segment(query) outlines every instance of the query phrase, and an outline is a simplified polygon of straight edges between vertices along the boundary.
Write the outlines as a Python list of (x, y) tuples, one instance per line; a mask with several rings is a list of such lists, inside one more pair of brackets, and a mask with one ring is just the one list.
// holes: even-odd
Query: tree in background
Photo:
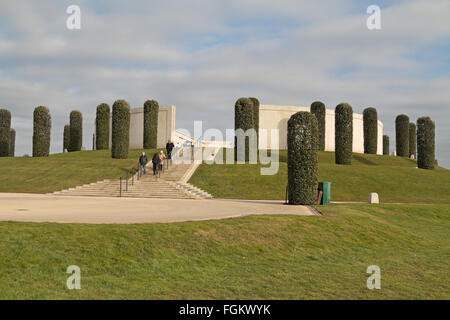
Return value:
[(70, 113), (70, 138), (69, 147), (68, 151), (71, 152), (77, 151), (81, 151), (82, 145), (82, 122), (83, 118), (82, 117), (82, 113), (79, 111), (75, 110)]
[(130, 119), (130, 107), (128, 103), (124, 100), (116, 100), (113, 105), (112, 110), (112, 145), (111, 152), (112, 158), (121, 159), (128, 159), (129, 143)]
[(385, 135), (383, 135), (383, 155), (389, 155), (390, 147), (390, 141), (389, 136)]
[(102, 150), (109, 149), (110, 124), (110, 108), (108, 104), (104, 103), (98, 105), (96, 111), (96, 141), (95, 146), (96, 144), (96, 150)]
[(424, 169), (434, 169), (435, 165), (435, 123), (428, 117), (422, 117), (417, 120), (417, 159), (418, 167)]
[(377, 109), (369, 107), (371, 108), (366, 108), (363, 112), (363, 116), (364, 138), (364, 153), (369, 154), (377, 154), (378, 127)]
[(326, 109), (325, 104), (319, 101), (316, 101), (311, 104), (310, 108), (310, 112), (316, 116), (318, 124), (318, 133), (319, 151), (324, 151), (325, 149), (325, 127)]
[(158, 122), (159, 108), (159, 103), (155, 100), (147, 100), (144, 104), (144, 145), (144, 149), (152, 149), (157, 148)]
[(253, 97), (248, 98), (252, 101), (253, 107), (253, 115), (254, 129), (256, 130), (257, 138), (257, 146), (259, 149), (259, 115), (260, 103), (258, 99), (254, 97)]
[(11, 123), (11, 114), (9, 110), (5, 109), (0, 109), (0, 157), (5, 157), (9, 156), (11, 147), (10, 145), (11, 143), (11, 133), (10, 129)]
[(317, 118), (312, 113), (300, 111), (292, 115), (288, 122), (288, 133), (287, 138), (288, 148), (287, 152), (288, 176), (288, 190), (289, 204), (298, 205), (311, 205), (316, 204), (317, 200), (318, 176), (318, 126)]
[(67, 124), (64, 126), (63, 141), (63, 151), (64, 151), (69, 149), (70, 141), (70, 126), (71, 125)]
[[(248, 136), (240, 136), (245, 132), (250, 129), (254, 129), (254, 112), (253, 103), (251, 99), (247, 98), (239, 98), (235, 104), (235, 148), (235, 159), (240, 162), (244, 162), (250, 159), (250, 141)], [(240, 141), (246, 144), (244, 148), (245, 152), (242, 158), (238, 154), (238, 145)], [(239, 132), (240, 128), (243, 132)]]
[(416, 131), (416, 124), (411, 122), (410, 124), (409, 122), (409, 157), (413, 156), (415, 160), (416, 158), (417, 160), (416, 143), (417, 134)]
[(33, 119), (33, 157), (47, 157), (50, 152), (51, 121), (51, 116), (48, 108), (44, 106), (39, 106), (34, 110)]
[(395, 124), (396, 124), (396, 152), (397, 156), (405, 157), (409, 157), (409, 117), (406, 115), (402, 114), (397, 116)]
[(351, 165), (352, 163), (353, 139), (353, 112), (352, 108), (349, 104), (345, 103), (341, 103), (336, 107), (335, 112), (335, 160), (336, 164)]
[(11, 128), (10, 129), (10, 142), (9, 157), (14, 157), (15, 155), (15, 145), (16, 133), (15, 129)]

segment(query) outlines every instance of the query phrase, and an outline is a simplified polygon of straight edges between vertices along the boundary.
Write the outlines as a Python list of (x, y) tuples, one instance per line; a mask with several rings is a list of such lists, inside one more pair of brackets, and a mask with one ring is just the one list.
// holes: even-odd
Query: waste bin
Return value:
[(322, 205), (329, 204), (330, 204), (331, 196), (331, 182), (323, 181), (325, 182), (319, 182), (319, 189), (323, 191), (321, 202)]

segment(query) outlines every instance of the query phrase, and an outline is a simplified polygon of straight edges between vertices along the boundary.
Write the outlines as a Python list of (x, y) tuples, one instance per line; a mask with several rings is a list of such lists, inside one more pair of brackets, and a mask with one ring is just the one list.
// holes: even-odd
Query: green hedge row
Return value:
[(395, 126), (396, 124), (396, 152), (397, 156), (405, 157), (409, 157), (409, 118), (407, 115), (401, 114), (396, 117)]
[(0, 109), (0, 157), (6, 157), (10, 155), (11, 141), (10, 129), (11, 123), (11, 114), (9, 110), (5, 109)]
[(158, 120), (159, 109), (159, 105), (157, 101), (153, 100), (147, 100), (144, 104), (144, 138), (143, 136), (144, 144), (144, 149), (150, 149), (157, 148)]
[[(239, 98), (235, 104), (235, 130), (242, 129), (244, 133), (250, 129), (254, 129), (254, 109), (252, 100), (248, 98)], [(244, 162), (249, 160), (249, 144), (250, 142), (249, 137), (241, 138), (237, 138), (241, 135), (236, 131), (235, 141), (235, 145), (234, 149), (235, 153), (235, 159), (240, 162)], [(238, 145), (239, 141), (244, 142), (245, 146), (244, 148), (245, 152), (243, 156), (238, 155)]]
[(383, 135), (383, 155), (389, 155), (390, 149), (390, 141), (389, 136), (385, 135)]
[(318, 175), (318, 125), (317, 118), (310, 112), (296, 112), (288, 121), (288, 133), (287, 137), (288, 151), (287, 161), (288, 167), (288, 194), (289, 204), (296, 205), (312, 205), (317, 203)]
[(316, 116), (318, 124), (318, 133), (319, 151), (324, 151), (325, 149), (325, 127), (326, 109), (325, 104), (319, 101), (316, 101), (311, 104), (310, 108), (310, 112)]
[(336, 164), (351, 165), (352, 163), (353, 139), (353, 109), (349, 104), (345, 103), (341, 103), (336, 107), (335, 112), (335, 160)]
[(63, 141), (63, 151), (69, 149), (70, 141), (70, 126), (71, 125), (67, 124), (64, 126)]
[(70, 112), (70, 138), (69, 147), (68, 151), (71, 152), (77, 151), (81, 151), (82, 145), (82, 115), (80, 111), (74, 111)]
[(111, 152), (112, 158), (123, 159), (128, 159), (129, 143), (130, 119), (130, 107), (128, 103), (124, 100), (118, 100), (114, 102), (112, 109), (112, 147)]
[(51, 116), (48, 108), (44, 106), (40, 106), (35, 109), (33, 115), (33, 151), (32, 153), (33, 157), (45, 157), (49, 155), (50, 151), (51, 120)]
[(96, 150), (104, 150), (109, 149), (110, 124), (110, 107), (107, 103), (103, 103), (98, 105), (96, 111), (96, 137), (95, 135), (96, 141)]
[(422, 117), (417, 120), (417, 159), (418, 167), (424, 169), (434, 169), (436, 161), (435, 160), (435, 123), (428, 117)]
[(369, 107), (371, 108), (366, 108), (363, 112), (363, 117), (364, 139), (364, 153), (369, 154), (377, 154), (378, 127), (377, 109)]
[(409, 157), (414, 156), (414, 159), (417, 159), (416, 144), (417, 133), (416, 132), (416, 124), (414, 123), (409, 123)]

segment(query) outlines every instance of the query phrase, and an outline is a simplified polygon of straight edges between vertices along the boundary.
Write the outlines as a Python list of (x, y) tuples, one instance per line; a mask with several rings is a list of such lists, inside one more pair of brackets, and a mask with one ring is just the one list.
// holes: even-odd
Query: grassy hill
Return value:
[[(60, 190), (105, 179), (113, 179), (118, 178), (134, 166), (137, 162), (142, 150), (130, 150), (129, 155), (129, 159), (111, 159), (111, 154), (109, 150), (103, 150), (99, 151), (84, 151), (49, 155), (49, 157), (37, 158), (28, 157), (0, 158), (0, 192), (41, 193), (46, 193)], [(153, 154), (157, 150), (145, 150), (148, 156)]]
[[(0, 299), (449, 299), (448, 262), (450, 258), (448, 235), (450, 231), (450, 205), (333, 205), (320, 208), (325, 216), (258, 216), (217, 221), (190, 222), (166, 224), (104, 225), (0, 222)], [(66, 289), (67, 267), (74, 264), (81, 268), (81, 290)], [(367, 290), (367, 267), (376, 264), (381, 268), (381, 290)]]
[[(332, 200), (347, 201), (367, 201), (370, 192), (378, 192), (381, 202), (420, 203), (437, 203), (450, 204), (450, 171), (440, 167), (433, 170), (427, 170), (417, 169), (416, 161), (400, 157), (360, 154), (353, 154), (353, 165), (349, 166), (338, 165), (334, 164), (334, 152), (319, 152), (319, 181), (332, 181), (331, 192)], [(273, 199), (284, 200), (287, 181), (287, 158), (286, 151), (280, 151), (280, 166), (277, 175), (265, 176), (260, 175), (261, 164), (252, 165), (248, 164), (237, 165), (215, 164), (211, 165), (205, 164), (201, 165), (190, 180), (191, 183), (207, 191), (218, 198), (255, 199)]]

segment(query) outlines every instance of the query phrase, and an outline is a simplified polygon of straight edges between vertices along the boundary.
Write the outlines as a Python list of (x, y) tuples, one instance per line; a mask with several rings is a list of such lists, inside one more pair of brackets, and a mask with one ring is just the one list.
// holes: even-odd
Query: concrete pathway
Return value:
[(117, 198), (105, 197), (86, 197), (62, 196), (35, 194), (22, 194), (0, 193), (0, 221), (54, 222), (65, 223), (92, 223), (96, 224), (109, 223), (118, 223), (122, 224), (141, 223), (195, 221), (241, 217), (251, 215), (270, 215), (283, 214), (305, 216), (314, 215), (314, 211), (306, 206), (294, 206), (284, 205), (282, 201), (263, 201), (214, 199), (208, 200), (166, 199)]

